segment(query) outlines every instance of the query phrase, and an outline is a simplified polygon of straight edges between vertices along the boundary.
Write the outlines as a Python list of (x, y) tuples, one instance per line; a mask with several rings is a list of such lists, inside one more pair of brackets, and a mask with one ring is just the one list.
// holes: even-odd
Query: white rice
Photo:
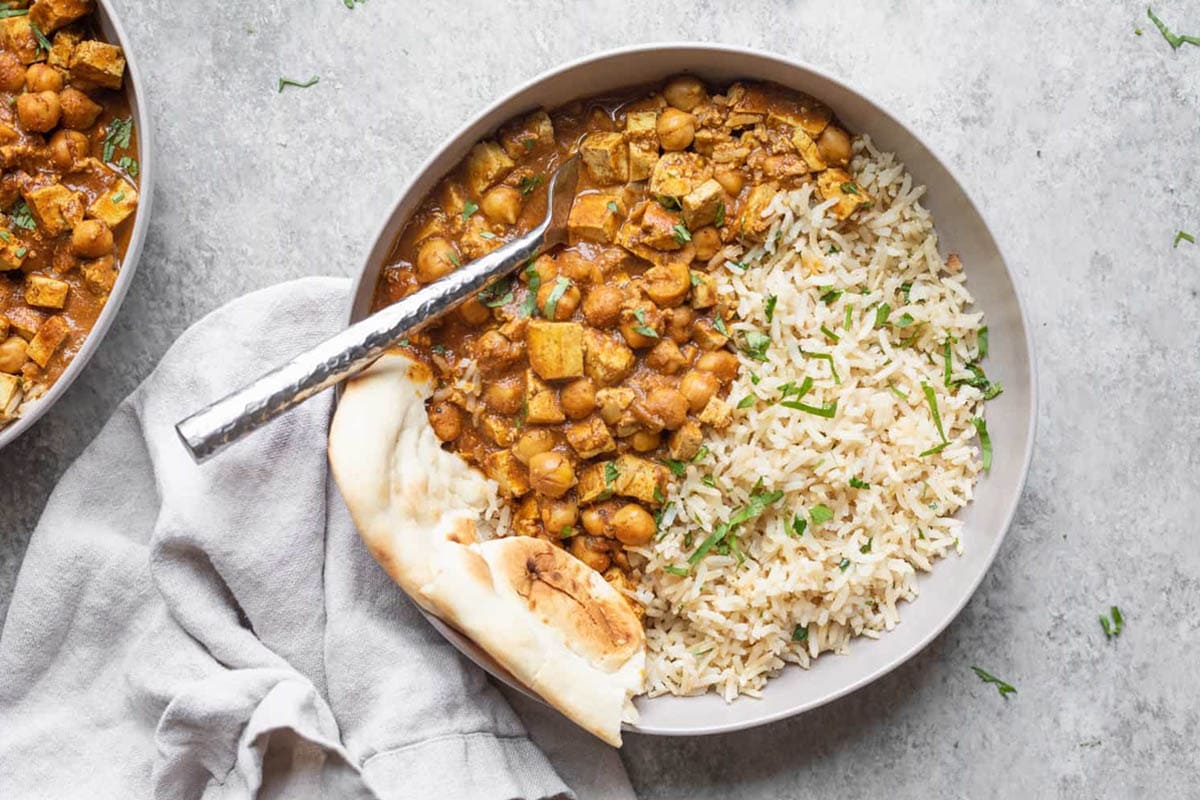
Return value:
[[(731, 406), (752, 395), (754, 405), (734, 411), (734, 421), (725, 431), (707, 433), (708, 454), (689, 467), (673, 489), (657, 542), (640, 549), (642, 573), (635, 597), (646, 609), (649, 693), (690, 695), (714, 690), (730, 701), (740, 694), (756, 695), (788, 662), (805, 666), (823, 651), (846, 653), (852, 636), (875, 637), (899, 624), (899, 602), (917, 597), (916, 574), (961, 545), (954, 513), (970, 500), (980, 467), (971, 420), (982, 411), (982, 392), (969, 386), (945, 387), (943, 346), (950, 336), (956, 378), (969, 376), (962, 366), (976, 357), (981, 314), (966, 310), (972, 302), (961, 273), (948, 270), (938, 250), (932, 219), (918, 201), (923, 193), (892, 154), (879, 153), (866, 138), (856, 141), (851, 171), (875, 203), (840, 227), (810, 186), (779, 195), (766, 213), (775, 220), (766, 246), (723, 255), (750, 265), (744, 272), (730, 263), (719, 265), (719, 290), (739, 321), (728, 326), (738, 341), (748, 329), (770, 334), (765, 363), (741, 355), (742, 369), (728, 396)], [(783, 490), (784, 497), (735, 531), (745, 560), (713, 550), (681, 577), (663, 567), (689, 568), (688, 559), (716, 524), (747, 504), (760, 481), (760, 491)], [(807, 376), (815, 386), (801, 401), (814, 406), (837, 401), (837, 413), (831, 420), (778, 405), (782, 383), (800, 384)], [(933, 387), (949, 446), (935, 455), (917, 455), (941, 443), (921, 385)], [(833, 519), (794, 535), (791, 521), (819, 504), (833, 511)], [(879, 305), (890, 303), (892, 323), (909, 313), (915, 324), (902, 329), (874, 326)], [(830, 363), (801, 353), (829, 353), (841, 384), (834, 382)], [(777, 296), (772, 322), (765, 320), (765, 301)], [(832, 288), (845, 293), (828, 304), (819, 298)], [(871, 484), (866, 490), (850, 487), (851, 478)], [(820, 330), (823, 326), (840, 337), (836, 344)], [(912, 282), (907, 304), (900, 286)], [(916, 332), (908, 348), (899, 344)]]

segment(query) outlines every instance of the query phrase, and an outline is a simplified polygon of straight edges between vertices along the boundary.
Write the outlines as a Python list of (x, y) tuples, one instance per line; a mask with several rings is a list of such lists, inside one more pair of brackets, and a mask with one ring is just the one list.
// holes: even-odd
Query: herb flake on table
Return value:
[(309, 88), (319, 83), (320, 77), (315, 75), (307, 81), (303, 82), (288, 78), (280, 77), (278, 81), (278, 93), (282, 93), (286, 87)]
[(976, 666), (971, 666), (971, 668), (976, 674), (982, 682), (996, 685), (999, 694), (1006, 699), (1008, 695), (1017, 693), (1017, 689), (1013, 686), (1005, 681)]
[(1178, 248), (1181, 241), (1186, 241), (1192, 244), (1196, 244), (1196, 240), (1194, 236), (1180, 229), (1176, 234), (1173, 241), (1173, 248)]
[(1151, 7), (1147, 7), (1147, 15), (1158, 29), (1164, 38), (1170, 45), (1174, 49), (1178, 50), (1184, 43), (1196, 46), (1200, 46), (1200, 37), (1189, 35), (1178, 35), (1172, 32), (1164, 22), (1159, 17), (1155, 15)]
[(1101, 626), (1108, 640), (1120, 635), (1124, 623), (1123, 614), (1115, 605), (1110, 608), (1109, 616), (1101, 615), (1099, 618)]
[(366, 0), (342, 0), (345, 7), (352, 10), (358, 5), (360, 5), (366, 2)]

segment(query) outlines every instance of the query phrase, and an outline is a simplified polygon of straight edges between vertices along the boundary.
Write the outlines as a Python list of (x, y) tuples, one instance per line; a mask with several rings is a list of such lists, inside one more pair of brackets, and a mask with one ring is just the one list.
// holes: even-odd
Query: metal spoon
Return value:
[(548, 189), (548, 214), (533, 230), (361, 321), (265, 375), (178, 423), (175, 429), (196, 462), (202, 462), (220, 450), (321, 391), (366, 369), (395, 343), (452, 310), (484, 288), (515, 271), (538, 252), (566, 241), (567, 219), (574, 200), (580, 161), (576, 155), (562, 164), (551, 177)]

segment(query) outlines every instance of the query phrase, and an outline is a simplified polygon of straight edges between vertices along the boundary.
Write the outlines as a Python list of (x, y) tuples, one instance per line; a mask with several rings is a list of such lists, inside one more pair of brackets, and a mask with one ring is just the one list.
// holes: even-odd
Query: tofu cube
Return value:
[(602, 453), (611, 452), (616, 449), (616, 443), (609, 429), (599, 417), (593, 415), (578, 423), (568, 426), (565, 434), (568, 442), (581, 458), (591, 458)]
[(800, 128), (796, 128), (793, 132), (791, 141), (811, 171), (818, 172), (825, 170), (828, 166), (824, 160), (815, 141)]
[(628, 143), (629, 177), (630, 181), (641, 181), (649, 178), (659, 157), (659, 148), (656, 130), (657, 112), (653, 111), (630, 112), (626, 118), (625, 137)]
[(707, 273), (692, 271), (691, 276), (692, 289), (691, 306), (695, 309), (700, 310), (710, 308), (717, 304), (717, 290), (715, 278)]
[(847, 171), (837, 168), (831, 168), (817, 176), (818, 189), (824, 199), (837, 201), (830, 210), (837, 219), (844, 220), (860, 208), (872, 205), (872, 199)]
[(724, 202), (724, 194), (721, 184), (712, 178), (701, 184), (684, 196), (681, 202), (683, 219), (688, 228), (693, 230), (711, 224), (715, 221)]
[(8, 124), (0, 123), (0, 144), (6, 145), (10, 145), (18, 141), (21, 137), (20, 131)]
[(29, 344), (27, 351), (27, 356), (41, 367), (45, 368), (70, 331), (68, 324), (62, 316), (52, 316), (43, 323)]
[(538, 320), (529, 322), (526, 334), (528, 355), (532, 369), (544, 380), (554, 380), (581, 377), (584, 369), (583, 330), (579, 323), (567, 322), (553, 322)]
[(98, 296), (105, 296), (111, 292), (118, 275), (118, 271), (115, 259), (111, 256), (105, 256), (98, 259), (84, 262), (80, 268), (86, 287), (94, 294)]
[(0, 272), (17, 270), (21, 269), (28, 252), (28, 247), (15, 238), (10, 237), (9, 241), (0, 241)]
[(586, 135), (580, 145), (580, 154), (593, 180), (600, 185), (608, 185), (624, 183), (629, 180), (629, 168), (628, 147), (622, 134), (614, 132), (599, 132)]
[(0, 372), (0, 418), (11, 415), (15, 409), (15, 405), (20, 402), (21, 392), (21, 381), (18, 376)]
[(626, 344), (607, 333), (589, 327), (586, 332), (586, 351), (584, 368), (588, 376), (602, 386), (618, 383), (628, 375), (634, 366), (635, 357), (633, 352)]
[[(666, 467), (633, 455), (625, 454), (618, 457), (614, 462), (616, 474), (612, 482), (615, 494), (632, 497), (646, 504), (660, 504), (665, 498), (668, 482), (668, 471)], [(607, 475), (612, 475), (611, 469)]]
[(26, 277), (24, 297), (25, 301), (28, 305), (45, 308), (60, 309), (64, 307), (69, 289), (69, 284), (63, 281), (41, 275), (31, 274)]
[(650, 195), (677, 198), (683, 198), (701, 184), (713, 177), (712, 167), (704, 156), (694, 153), (681, 151), (665, 153), (656, 161), (650, 180), (649, 189)]
[(127, 183), (122, 182), (97, 198), (87, 210), (88, 216), (106, 222), (110, 228), (115, 228), (135, 211), (138, 204), (138, 192), (134, 187)]
[(652, 369), (666, 375), (672, 375), (678, 372), (687, 362), (678, 345), (671, 338), (661, 338), (652, 348), (646, 357), (646, 365)]
[(24, 306), (20, 306), (9, 310), (4, 314), (14, 332), (28, 341), (34, 337), (45, 321), (45, 316), (41, 313)]
[(657, 250), (679, 250), (683, 245), (677, 234), (677, 226), (681, 224), (681, 217), (676, 213), (668, 210), (655, 201), (646, 204), (640, 225), (639, 236), (640, 242), (644, 245)]
[[(614, 495), (613, 485), (606, 479), (606, 469), (614, 462), (609, 461), (589, 465), (580, 472), (576, 489), (578, 496), (579, 503), (584, 505), (594, 502), (608, 499)], [(610, 469), (607, 474), (612, 474)]]
[(465, 163), (466, 182), (475, 196), (479, 197), (514, 168), (515, 163), (497, 142), (488, 140), (478, 143), (469, 151)]
[(54, 184), (24, 192), (24, 198), (34, 219), (41, 230), (49, 236), (57, 236), (71, 231), (84, 217), (83, 196), (60, 184)]
[(88, 40), (78, 43), (71, 53), (69, 69), (73, 83), (95, 86), (115, 90), (122, 89), (125, 59), (121, 48), (104, 42)]
[(628, 411), (636, 397), (636, 393), (630, 387), (609, 387), (599, 389), (595, 395), (597, 411), (604, 422), (610, 425), (617, 425), (622, 418)]
[(763, 214), (779, 190), (776, 184), (769, 182), (754, 186), (749, 193), (738, 216), (737, 223), (737, 230), (740, 237), (753, 241), (760, 241), (764, 239), (772, 221), (768, 217), (764, 219)]
[(698, 416), (698, 420), (717, 429), (723, 429), (730, 424), (732, 417), (732, 409), (728, 404), (718, 397), (714, 396), (707, 403)]
[(520, 122), (506, 126), (500, 131), (499, 138), (505, 151), (510, 158), (516, 160), (532, 152), (554, 144), (554, 128), (549, 115), (543, 110), (539, 110), (523, 118)]
[(488, 440), (499, 447), (509, 447), (516, 441), (516, 428), (514, 423), (508, 419), (492, 414), (486, 414), (481, 421), (481, 427)]
[(706, 318), (698, 318), (692, 323), (692, 340), (705, 351), (716, 350), (724, 347), (730, 338), (718, 330), (712, 321)]
[(47, 63), (64, 71), (68, 71), (70, 67), (70, 60), (75, 48), (83, 38), (79, 32), (71, 30), (57, 32), (54, 36), (51, 49), (47, 58)]
[(93, 7), (92, 0), (37, 0), (30, 9), (29, 18), (44, 34), (48, 34), (90, 13)]
[(0, 20), (0, 36), (6, 49), (12, 51), (23, 64), (28, 65), (43, 60), (43, 55), (38, 41), (34, 33), (28, 16), (14, 16)]
[(686, 423), (671, 434), (668, 443), (669, 454), (672, 459), (686, 461), (691, 460), (699, 450), (703, 438), (700, 425), (695, 421), (689, 419)]
[(491, 453), (484, 458), (483, 468), (486, 475), (497, 483), (502, 494), (511, 497), (519, 497), (529, 493), (530, 487), (527, 473), (524, 466), (519, 462), (511, 451), (507, 449)]
[(588, 194), (576, 197), (568, 219), (568, 228), (570, 244), (586, 241), (608, 243), (612, 242), (620, 224), (621, 210), (621, 203), (617, 196), (606, 194)]
[(565, 416), (562, 410), (558, 391), (538, 378), (532, 369), (526, 371), (526, 421), (531, 424), (550, 424), (559, 423), (565, 421)]

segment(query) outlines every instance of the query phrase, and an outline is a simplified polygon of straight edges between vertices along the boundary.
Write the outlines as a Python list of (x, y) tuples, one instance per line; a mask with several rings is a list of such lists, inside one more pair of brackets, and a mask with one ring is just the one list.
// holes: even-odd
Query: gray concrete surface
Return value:
[[(158, 130), (159, 181), (148, 248), (121, 316), (89, 368), (54, 411), (0, 457), (0, 615), (4, 612), (29, 534), (57, 479), (186, 325), (236, 295), (295, 276), (353, 273), (399, 184), (440, 140), (496, 94), (568, 58), (633, 42), (689, 39), (750, 45), (810, 61), (858, 84), (929, 138), (980, 202), (1026, 287), (1043, 390), (1037, 454), (1019, 517), (990, 575), (963, 614), (927, 651), (873, 686), (798, 719), (735, 735), (688, 740), (632, 736), (623, 753), (638, 791), (646, 798), (988, 797), (1183, 798), (1198, 792), (1200, 707), (1194, 676), (1200, 613), (1200, 558), (1195, 521), (1200, 512), (1200, 299), (1200, 246), (1171, 244), (1178, 228), (1200, 236), (1200, 46), (1173, 51), (1147, 20), (1142, 2), (797, 2), (464, 0), (441, 4), (372, 0), (349, 12), (340, 0), (229, 0), (218, 6), (159, 0), (117, 0), (140, 58)], [(1200, 34), (1197, 0), (1164, 0), (1154, 9), (1179, 32)], [(1105, 642), (1096, 616), (1115, 602), (1129, 619), (1119, 641)], [(970, 673), (976, 663), (1015, 683), (1020, 693), (1005, 700)], [(275, 92), (279, 76), (322, 78), (312, 89)]]

